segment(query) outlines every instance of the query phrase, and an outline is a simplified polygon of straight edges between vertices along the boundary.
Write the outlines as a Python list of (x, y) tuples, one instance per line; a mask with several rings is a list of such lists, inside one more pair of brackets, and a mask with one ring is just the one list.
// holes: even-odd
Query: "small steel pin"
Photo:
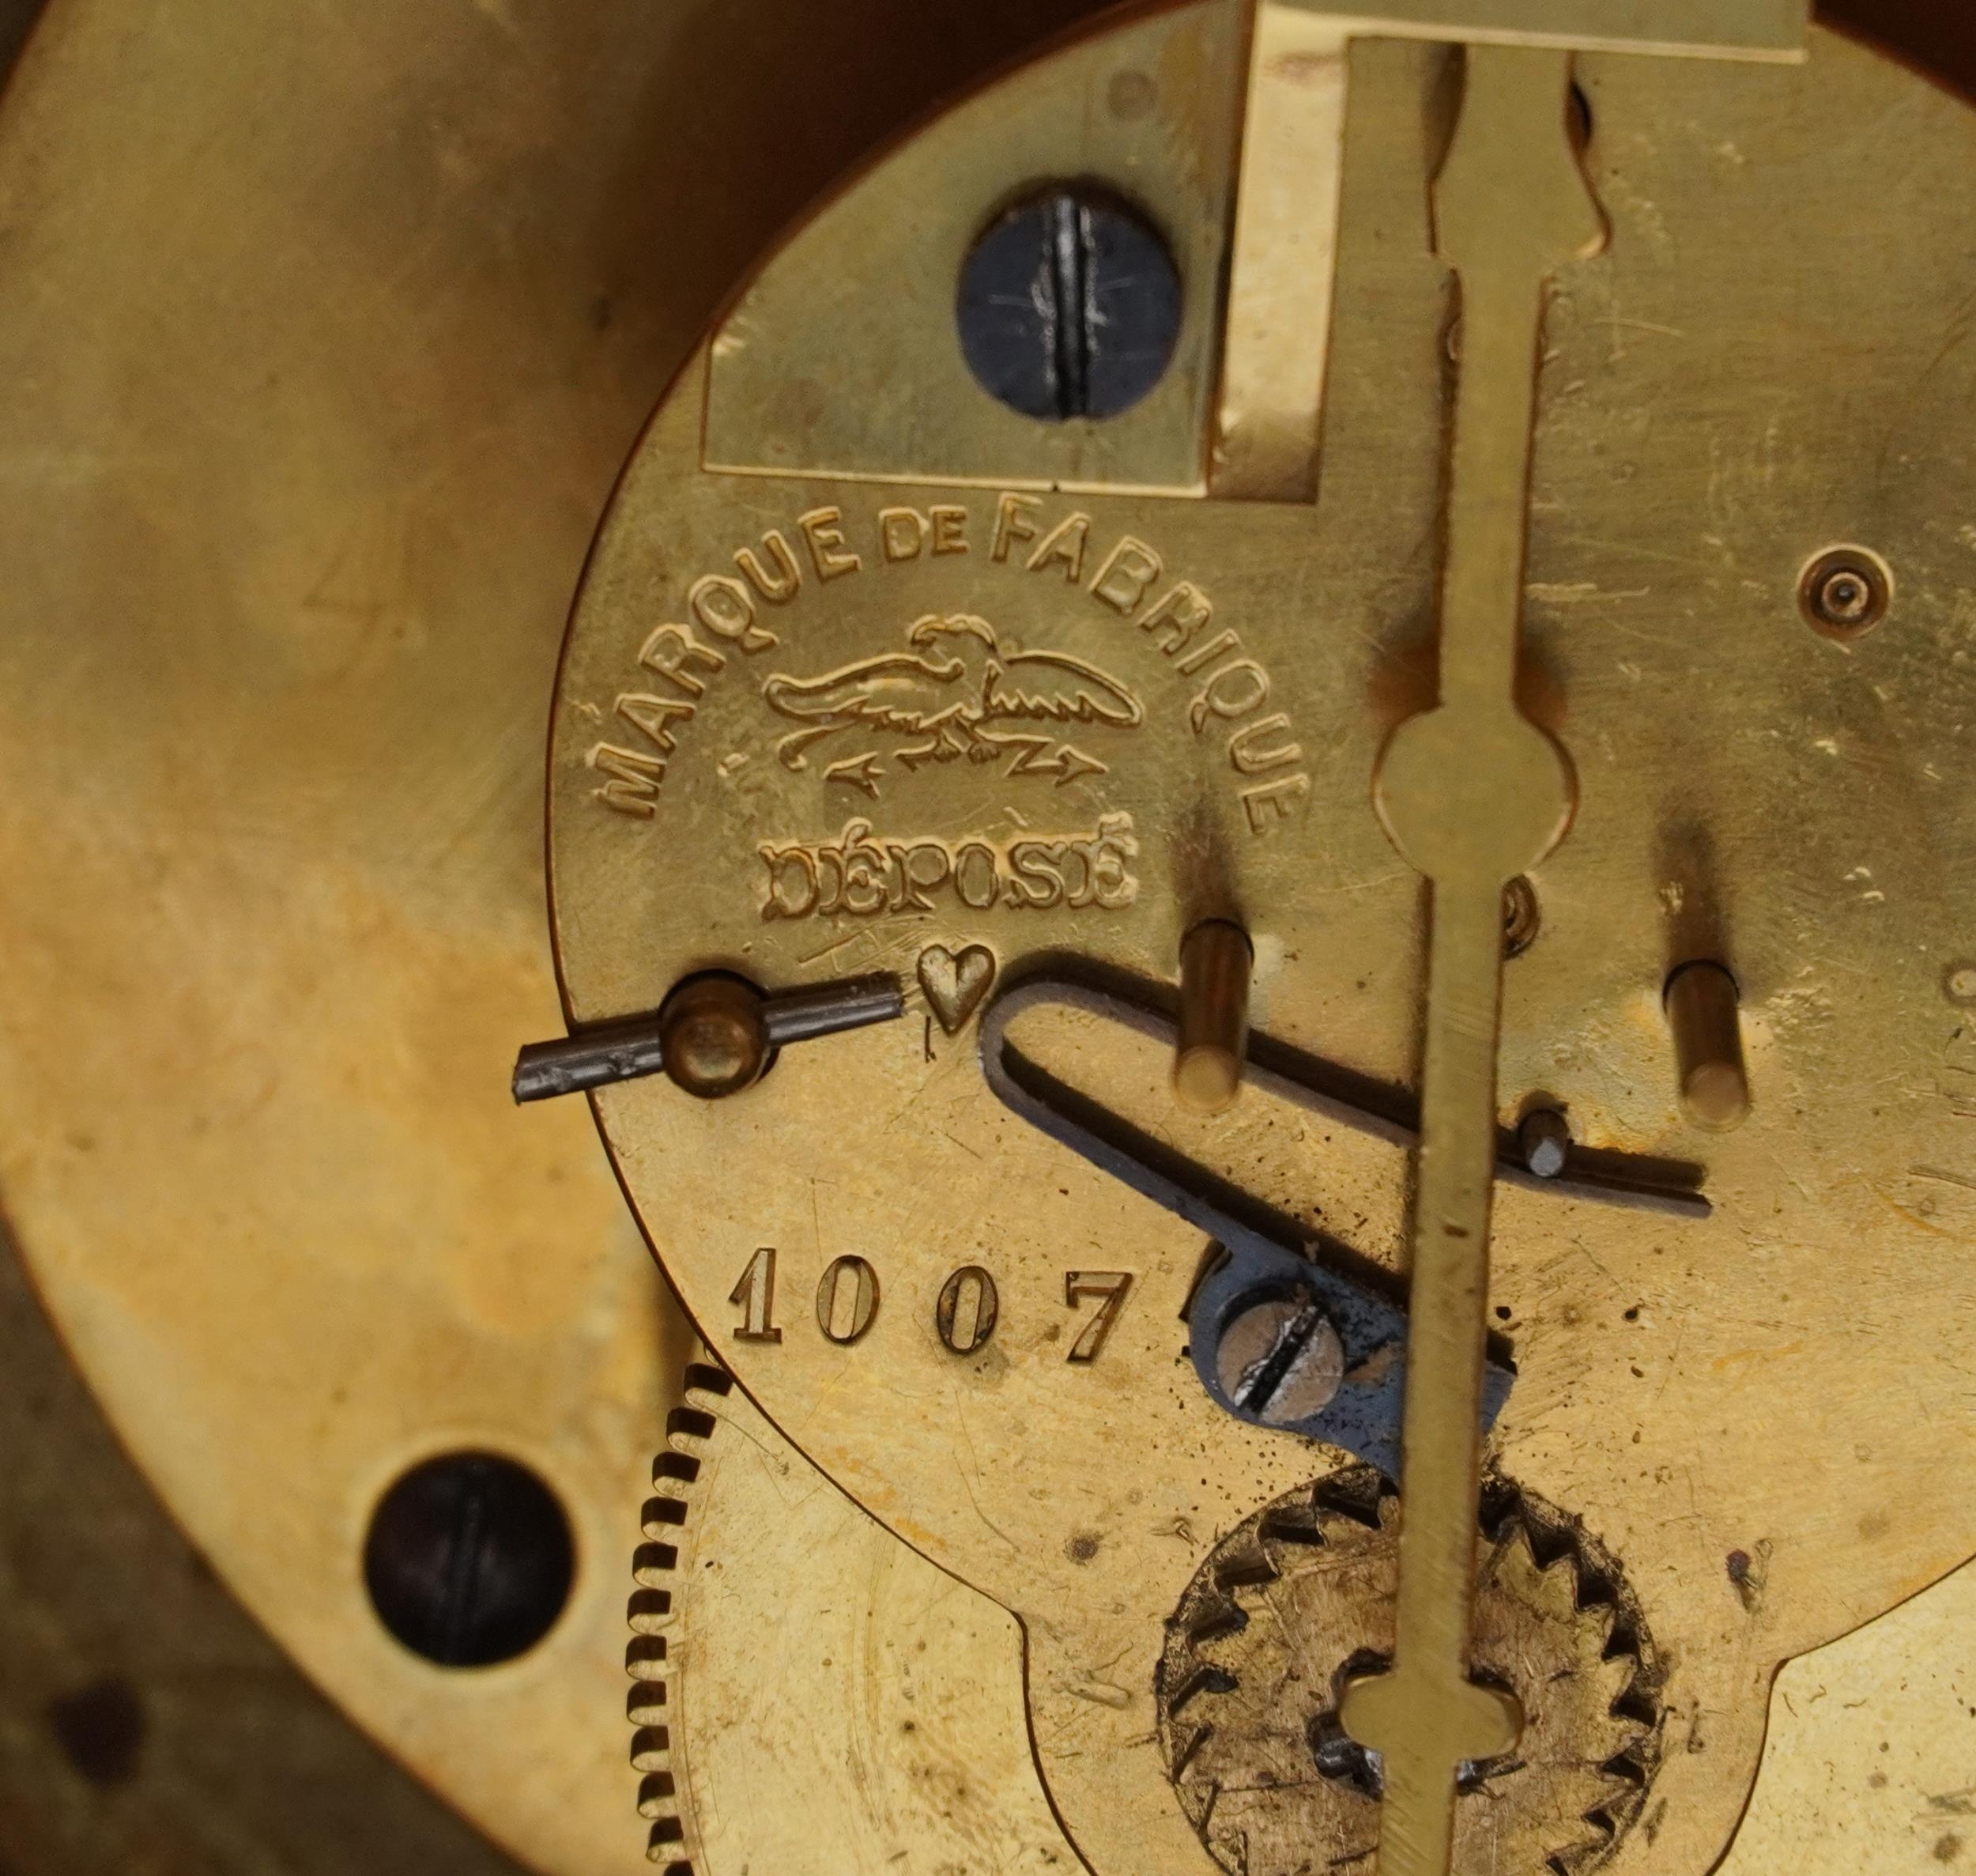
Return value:
[(899, 1018), (905, 1010), (902, 986), (893, 976), (875, 976), (768, 995), (741, 978), (723, 973), (707, 973), (684, 980), (657, 1013), (525, 1047), (519, 1052), (513, 1075), (512, 1095), (517, 1104), (546, 1100), (665, 1072), (687, 1092), (709, 1100), (737, 1092), (758, 1079), (779, 1047)]
[(1562, 1114), (1554, 1109), (1538, 1108), (1526, 1115), (1518, 1130), (1518, 1146), (1527, 1169), (1537, 1178), (1552, 1180), (1562, 1176), (1568, 1165), (1573, 1142), (1569, 1124)]
[(1680, 1096), (1684, 1109), (1697, 1123), (1714, 1129), (1733, 1128), (1748, 1116), (1751, 1099), (1740, 1029), (1740, 995), (1734, 978), (1719, 963), (1699, 960), (1679, 967), (1667, 980), (1663, 1001), (1675, 1042)]
[(1243, 1079), (1247, 1042), (1249, 997), (1254, 949), (1242, 928), (1226, 921), (1210, 920), (1197, 926), (1186, 934), (1181, 948), (1180, 1006), (1173, 1083), (1176, 1097), (1182, 1106), (1205, 1115), (1223, 1112), (1235, 1100)]

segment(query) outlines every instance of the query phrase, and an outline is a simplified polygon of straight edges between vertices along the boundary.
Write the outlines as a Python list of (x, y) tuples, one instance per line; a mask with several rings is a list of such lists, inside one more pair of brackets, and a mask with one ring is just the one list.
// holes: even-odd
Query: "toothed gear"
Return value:
[(723, 1371), (707, 1364), (689, 1365), (684, 1376), (685, 1402), (667, 1417), (668, 1447), (654, 1461), (652, 1478), (654, 1495), (644, 1504), (640, 1521), (643, 1541), (635, 1554), (634, 1576), (638, 1586), (627, 1610), (634, 1638), (627, 1648), (626, 1666), (633, 1682), (627, 1713), (634, 1729), (630, 1760), (640, 1776), (637, 1808), (650, 1822), (647, 1855), (668, 1876), (696, 1876), (696, 1844), (675, 1769), (673, 1709), (668, 1685), (669, 1633), (676, 1620), (676, 1587), (681, 1580), (680, 1542), (706, 1445), (718, 1424), (711, 1407), (731, 1393), (733, 1382)]
[[(1171, 1620), (1157, 1680), (1161, 1742), (1180, 1802), (1211, 1853), (1234, 1876), (1295, 1876), (1372, 1866), (1378, 1825), (1379, 1761), (1344, 1733), (1338, 1700), (1348, 1681), (1390, 1663), (1398, 1573), (1399, 1500), (1370, 1469), (1356, 1469), (1285, 1496), (1239, 1526), (1209, 1556)], [(1463, 1768), (1457, 1802), (1454, 1868), (1464, 1876), (1584, 1876), (1605, 1863), (1642, 1810), (1660, 1752), (1659, 1668), (1638, 1610), (1612, 1557), (1571, 1521), (1504, 1481), (1491, 1480), (1483, 1497), (1473, 1655), (1476, 1675), (1510, 1689), (1522, 1704), (1525, 1726), (1513, 1753)]]

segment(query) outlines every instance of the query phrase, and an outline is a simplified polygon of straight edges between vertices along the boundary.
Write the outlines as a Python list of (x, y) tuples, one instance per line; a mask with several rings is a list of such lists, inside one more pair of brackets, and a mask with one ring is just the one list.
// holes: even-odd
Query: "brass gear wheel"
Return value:
[[(1348, 1681), (1390, 1662), (1401, 1502), (1371, 1469), (1359, 1467), (1286, 1495), (1249, 1518), (1213, 1549), (1171, 1617), (1157, 1678), (1161, 1742), (1179, 1801), (1212, 1855), (1232, 1876), (1301, 1876), (1371, 1867), (1378, 1826), (1379, 1764), (1339, 1725), (1338, 1699)], [(1457, 1808), (1455, 1868), (1461, 1876), (1582, 1876), (1601, 1865), (1642, 1812), (1659, 1756), (1658, 1671), (1651, 1642), (1616, 1561), (1573, 1522), (1503, 1480), (1484, 1489), (1473, 1655), (1478, 1672), (1517, 1694), (1526, 1722), (1515, 1753), (1465, 1768)]]
[(689, 1365), (642, 1515), (626, 1661), (639, 1812), (650, 1821), (647, 1855), (662, 1876), (1067, 1876), (1081, 1865), (1048, 1806), (1030, 1746), (1023, 1687), (1021, 1634), (1013, 1617), (930, 1563), (862, 1512), (778, 1432), (722, 1368), (704, 1361)]

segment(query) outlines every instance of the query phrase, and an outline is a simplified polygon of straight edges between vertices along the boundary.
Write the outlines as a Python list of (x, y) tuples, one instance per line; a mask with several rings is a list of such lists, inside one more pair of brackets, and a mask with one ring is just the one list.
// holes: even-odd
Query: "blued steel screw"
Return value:
[(976, 379), (992, 396), (1023, 414), (1047, 421), (1114, 417), (1140, 401), (1164, 375), (1177, 342), (1182, 309), (1182, 284), (1170, 250), (1152, 224), (1122, 203), (1084, 187), (1057, 186), (1011, 210), (981, 236), (963, 266), (956, 312), (963, 352)]
[(363, 1555), (366, 1585), (379, 1618), (402, 1645), (438, 1665), (462, 1668), (491, 1666), (522, 1655), (541, 1640), (562, 1613), (574, 1578), (574, 1549), (567, 1517), (553, 1493), (534, 1473), (511, 1459), (487, 1452), (462, 1451), (439, 1456), (413, 1467), (387, 1491), (373, 1515)]

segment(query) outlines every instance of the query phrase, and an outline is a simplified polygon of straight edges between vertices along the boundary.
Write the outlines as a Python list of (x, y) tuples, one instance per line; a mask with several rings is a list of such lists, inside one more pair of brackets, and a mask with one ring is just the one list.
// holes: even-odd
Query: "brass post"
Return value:
[(1719, 963), (1698, 960), (1680, 967), (1669, 979), (1664, 995), (1665, 1008), (1674, 1038), (1680, 1097), (1684, 1109), (1697, 1123), (1718, 1130), (1736, 1127), (1748, 1116), (1751, 1102), (1740, 1028), (1740, 995), (1734, 978)]
[(1204, 1115), (1220, 1112), (1232, 1104), (1239, 1090), (1246, 1053), (1253, 949), (1242, 929), (1227, 921), (1209, 920), (1195, 927), (1182, 942), (1178, 1034), (1172, 1084), (1182, 1106)]

